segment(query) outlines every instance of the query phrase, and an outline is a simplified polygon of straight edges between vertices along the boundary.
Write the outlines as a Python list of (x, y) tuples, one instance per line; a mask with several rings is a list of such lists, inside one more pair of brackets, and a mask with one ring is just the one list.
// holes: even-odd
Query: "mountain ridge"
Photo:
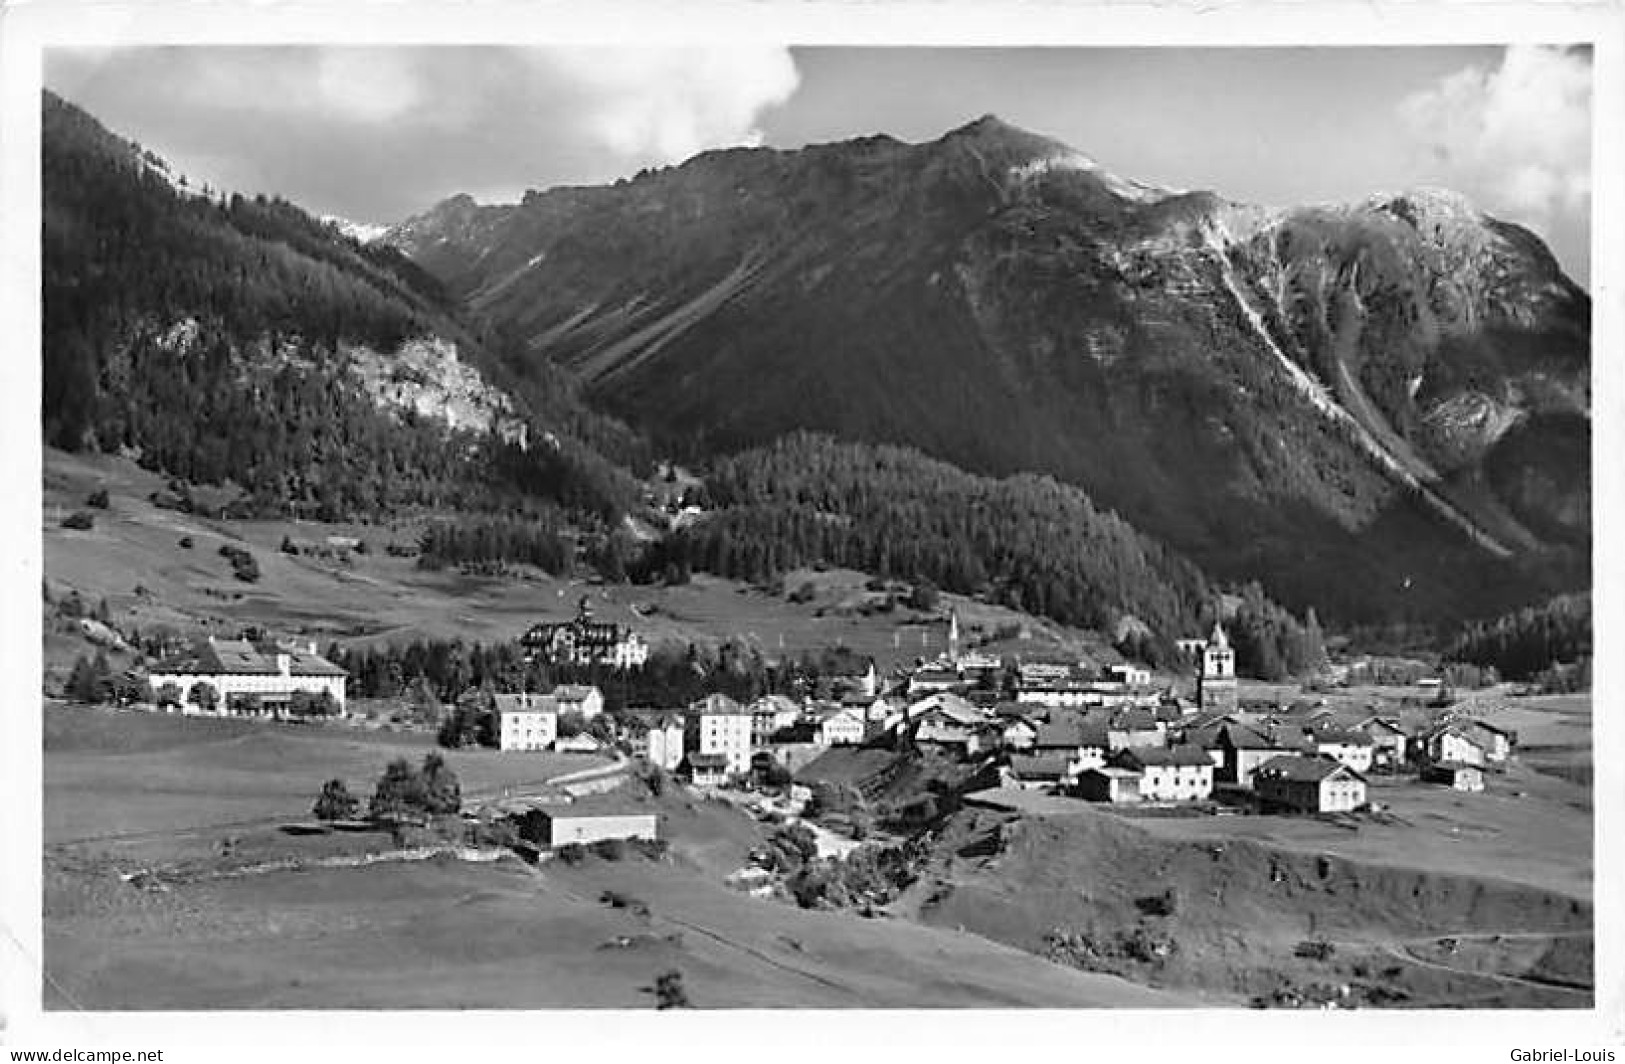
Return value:
[[(1272, 209), (1232, 202), (1214, 193), (1155, 189), (1110, 174), (1065, 145), (986, 117), (918, 145), (880, 136), (797, 149), (726, 149), (608, 186), (529, 192), (518, 205), (482, 206), (458, 197), (387, 235), (470, 306), (517, 329), (531, 354), (576, 371), (600, 404), (694, 455), (725, 453), (797, 428), (918, 447), (974, 471), (1000, 476), (1027, 469), (1062, 476), (1223, 576), (1246, 577), (1273, 565), (1303, 528), (1342, 539), (1327, 560), (1353, 552), (1385, 586), (1379, 603), (1349, 587), (1340, 610), (1367, 619), (1392, 611), (1396, 589), (1446, 555), (1456, 577), (1507, 568), (1522, 591), (1583, 580), (1589, 476), (1534, 458), (1548, 441), (1578, 452), (1589, 434), (1589, 301), (1532, 233), (1488, 216), (1455, 195), (1425, 189), (1332, 206)], [(1264, 508), (1272, 547), (1256, 558), (1226, 511)], [(1406, 528), (1407, 543), (1387, 562), (1359, 542), (1385, 519)], [(1316, 567), (1285, 556), (1294, 601), (1309, 602)], [(1457, 599), (1450, 612), (1499, 607)]]

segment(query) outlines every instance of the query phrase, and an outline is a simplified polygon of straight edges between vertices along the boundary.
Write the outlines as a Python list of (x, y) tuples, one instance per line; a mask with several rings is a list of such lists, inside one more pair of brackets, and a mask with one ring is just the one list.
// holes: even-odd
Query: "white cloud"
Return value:
[(549, 53), (540, 60), (570, 86), (580, 108), (572, 118), (580, 130), (600, 147), (634, 163), (674, 163), (707, 148), (761, 143), (757, 121), (764, 110), (787, 100), (799, 84), (798, 72), (787, 48), (751, 49), (593, 49)]
[(1539, 224), (1583, 220), (1589, 213), (1591, 186), (1590, 146), (1592, 65), (1589, 53), (1546, 46), (1508, 46), (1497, 68), (1473, 67), (1461, 70), (1404, 99), (1399, 112), (1409, 136), (1432, 152), (1445, 180), (1481, 198), (1487, 208)]

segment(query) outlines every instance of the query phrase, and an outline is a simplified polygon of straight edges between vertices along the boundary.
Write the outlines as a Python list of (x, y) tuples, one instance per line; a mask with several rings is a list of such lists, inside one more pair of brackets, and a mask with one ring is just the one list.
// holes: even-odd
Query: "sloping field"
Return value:
[[(147, 497), (164, 482), (125, 459), (72, 454), (46, 449), (43, 535), (46, 581), (58, 594), (74, 588), (90, 605), (106, 598), (116, 623), (149, 629), (162, 623), (188, 629), (202, 622), (227, 631), (247, 624), (328, 643), (404, 642), (426, 637), (487, 641), (515, 639), (535, 622), (573, 617), (580, 597), (587, 594), (598, 618), (632, 626), (653, 644), (744, 640), (771, 658), (842, 645), (889, 665), (943, 650), (944, 629), (940, 620), (924, 627), (903, 624), (901, 616), (868, 615), (841, 607), (863, 589), (864, 574), (842, 571), (794, 576), (794, 586), (811, 579), (821, 592), (811, 601), (791, 604), (785, 596), (702, 575), (679, 587), (598, 586), (527, 569), (522, 578), (488, 578), (419, 570), (414, 559), (388, 556), (386, 544), (414, 545), (420, 528), (410, 520), (390, 525), (332, 525), (293, 521), (214, 521), (154, 506)], [(1026, 627), (1031, 637), (1024, 649), (1053, 646), (1057, 639), (1090, 646), (1091, 636), (996, 607), (944, 595), (942, 606), (957, 605), (965, 628)], [(301, 545), (321, 546), (329, 535), (355, 536), (369, 543), (369, 553), (345, 561), (279, 552), (284, 536)], [(90, 531), (62, 530), (59, 521), (99, 488), (108, 490), (111, 504)], [(228, 542), (255, 554), (263, 576), (253, 585), (236, 580), (218, 548)], [(63, 667), (86, 648), (77, 640), (47, 640), (47, 667)], [(182, 537), (192, 537), (191, 549), (179, 546)]]
[[(315, 797), (326, 780), (340, 777), (363, 802), (387, 763), (399, 756), (416, 762), (435, 747), (430, 736), (370, 732), (338, 726), (320, 727), (206, 719), (52, 704), (45, 710), (44, 829), (47, 845), (127, 837), (131, 843), (250, 821), (307, 819)], [(505, 788), (522, 788), (605, 759), (585, 756), (466, 750), (441, 751), (459, 778), (465, 797), (496, 794)]]
[[(46, 1007), (142, 1009), (651, 1007), (654, 978), (678, 970), (691, 1003), (698, 1007), (1154, 1006), (1179, 1000), (1108, 976), (1077, 972), (980, 938), (893, 921), (802, 911), (780, 903), (746, 898), (676, 866), (633, 860), (615, 864), (593, 861), (575, 870), (537, 872), (515, 863), (484, 867), (437, 862), (268, 875), (178, 887), (165, 894), (148, 894), (109, 878), (47, 873)], [(598, 901), (608, 888), (649, 901), (647, 917)]]
[[(1085, 811), (1058, 817), (966, 810), (951, 822), (939, 840), (939, 861), (897, 908), (933, 926), (958, 927), (1093, 970), (1113, 971), (1153, 985), (1187, 987), (1252, 996), (1317, 983), (1350, 987), (1369, 1004), (1447, 1005), (1468, 1002), (1589, 1007), (1590, 991), (1571, 988), (1588, 983), (1593, 909), (1587, 899), (1481, 874), (1472, 876), (1377, 864), (1238, 838), (1174, 839), (1152, 828), (1172, 821), (1133, 821), (1085, 807)], [(1523, 936), (1531, 948), (1506, 954), (1520, 968), (1487, 972), (1424, 961), (1406, 952), (1413, 946), (1459, 939), (1501, 940), (1504, 936)], [(1569, 967), (1566, 985), (1553, 987), (1550, 971), (1529, 972), (1535, 961)], [(1325, 951), (1299, 955), (1305, 942), (1324, 942)]]

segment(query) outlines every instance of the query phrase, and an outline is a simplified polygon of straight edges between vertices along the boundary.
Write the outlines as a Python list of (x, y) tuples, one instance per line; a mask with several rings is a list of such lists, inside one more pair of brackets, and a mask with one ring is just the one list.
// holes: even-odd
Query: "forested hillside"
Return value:
[(1494, 667), (1504, 679), (1532, 680), (1558, 665), (1589, 665), (1593, 652), (1592, 607), (1590, 595), (1564, 596), (1487, 621), (1468, 625), (1444, 653), (1447, 660)]
[[(622, 466), (647, 460), (633, 433), (581, 405), (565, 375), (547, 365), (523, 366), (505, 355), (505, 339), (464, 322), (437, 283), (393, 248), (362, 245), (282, 200), (192, 190), (159, 157), (113, 135), (85, 113), (47, 92), (43, 107), (43, 430), (49, 445), (129, 453), (147, 467), (197, 483), (235, 483), (252, 512), (287, 512), (330, 519), (381, 515), (401, 506), (495, 508), (534, 494), (582, 511), (613, 518), (636, 503), (636, 485)], [(388, 356), (407, 341), (445, 341), (509, 397), (534, 446), (521, 446), (517, 437), (458, 430), (409, 410), (386, 409), (362, 392), (348, 365), (357, 354)]]
[[(822, 562), (902, 579), (928, 580), (952, 592), (974, 595), (1072, 625), (1100, 629), (1151, 660), (1173, 661), (1173, 640), (1211, 625), (1221, 592), (1193, 564), (1138, 532), (1114, 513), (1097, 509), (1083, 491), (1040, 475), (982, 478), (904, 448), (847, 443), (800, 432), (716, 463), (706, 484), (712, 515), (658, 544), (642, 562), (645, 575), (679, 574), (691, 568), (758, 582), (790, 568)], [(1245, 627), (1236, 640), (1246, 666), (1272, 674), (1302, 669), (1319, 658), (1318, 639), (1306, 640), (1303, 626), (1253, 587), (1233, 622)]]

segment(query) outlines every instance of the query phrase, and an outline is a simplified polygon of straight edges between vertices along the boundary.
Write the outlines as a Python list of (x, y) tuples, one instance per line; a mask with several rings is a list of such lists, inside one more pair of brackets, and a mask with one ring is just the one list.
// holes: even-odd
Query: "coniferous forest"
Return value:
[[(604, 518), (622, 513), (637, 500), (630, 468), (648, 459), (635, 434), (582, 406), (560, 371), (515, 360), (502, 333), (460, 320), (439, 284), (391, 247), (361, 245), (285, 201), (191, 189), (156, 156), (112, 135), (86, 113), (47, 93), (43, 118), (43, 423), (45, 443), (71, 450), (92, 449), (130, 454), (147, 467), (197, 483), (236, 484), (248, 496), (250, 513), (291, 513), (325, 519), (380, 517), (404, 506), (498, 509), (531, 495)], [(490, 436), (453, 433), (437, 422), (376, 408), (345, 369), (347, 344), (390, 353), (408, 339), (434, 336), (453, 342), (517, 400), (539, 443), (525, 450)]]
[[(1114, 632), (1125, 618), (1134, 618), (1150, 632), (1133, 647), (1151, 660), (1173, 662), (1173, 639), (1211, 625), (1221, 592), (1192, 564), (1140, 533), (1115, 514), (1097, 509), (1082, 491), (1036, 474), (997, 479), (976, 476), (905, 448), (848, 443), (804, 432), (718, 462), (706, 480), (711, 517), (652, 546), (633, 574), (647, 579), (696, 569), (750, 581), (763, 581), (788, 569), (821, 562), (906, 580), (926, 580), (952, 592), (973, 595), (1072, 625)], [(1272, 676), (1298, 671), (1321, 659), (1320, 639), (1253, 585), (1232, 619), (1243, 664)]]

